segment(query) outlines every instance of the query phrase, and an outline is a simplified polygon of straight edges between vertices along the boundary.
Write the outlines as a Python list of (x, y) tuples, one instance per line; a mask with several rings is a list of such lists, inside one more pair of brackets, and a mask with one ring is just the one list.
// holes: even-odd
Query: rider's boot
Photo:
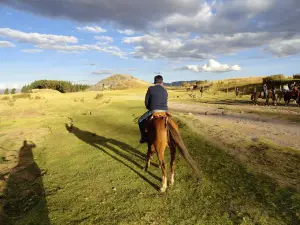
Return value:
[(147, 135), (148, 137), (146, 130), (145, 132), (145, 128), (142, 126), (140, 126), (140, 131), (141, 137), (139, 141), (140, 143), (144, 143), (148, 142), (148, 138)]

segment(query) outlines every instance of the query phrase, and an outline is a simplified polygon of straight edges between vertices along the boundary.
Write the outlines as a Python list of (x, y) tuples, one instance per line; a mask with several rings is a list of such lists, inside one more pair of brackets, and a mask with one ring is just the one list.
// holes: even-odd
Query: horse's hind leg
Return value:
[(146, 157), (146, 164), (144, 170), (147, 171), (150, 165), (150, 161), (152, 158), (153, 153), (154, 155), (155, 150), (153, 146), (154, 145), (148, 144), (148, 149)]
[(167, 187), (167, 167), (164, 160), (164, 151), (165, 147), (163, 148), (156, 149), (158, 154), (159, 163), (162, 170), (162, 187), (160, 189), (161, 192), (165, 192), (165, 191)]
[(174, 180), (175, 164), (176, 148), (176, 147), (173, 143), (171, 144), (170, 144), (171, 160), (170, 166), (171, 168), (171, 186), (175, 185), (174, 184)]

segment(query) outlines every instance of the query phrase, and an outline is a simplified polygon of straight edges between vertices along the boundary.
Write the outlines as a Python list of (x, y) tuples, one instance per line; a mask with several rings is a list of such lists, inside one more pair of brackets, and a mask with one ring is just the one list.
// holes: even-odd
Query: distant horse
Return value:
[(193, 160), (184, 144), (182, 139), (179, 133), (178, 126), (170, 117), (170, 114), (165, 112), (157, 112), (153, 114), (151, 119), (147, 121), (148, 139), (148, 149), (146, 159), (145, 171), (147, 171), (150, 164), (150, 159), (152, 159), (153, 154), (157, 153), (158, 158), (160, 167), (162, 170), (162, 187), (160, 188), (161, 192), (165, 191), (167, 187), (167, 166), (165, 162), (164, 157), (165, 147), (169, 146), (171, 154), (171, 164), (170, 162), (171, 170), (171, 185), (175, 184), (174, 183), (175, 160), (176, 150), (177, 146), (180, 152), (191, 167), (200, 179), (201, 175), (199, 170), (196, 165), (195, 161)]
[(291, 99), (294, 99), (297, 103), (299, 107), (300, 101), (300, 89), (299, 91), (297, 87), (296, 89), (295, 89), (291, 91), (289, 91), (283, 92), (284, 102), (285, 102), (285, 106), (289, 106), (287, 105), (289, 104)]
[(190, 91), (196, 90), (198, 86), (196, 85), (192, 85), (186, 89), (187, 91), (192, 90)]
[[(267, 94), (266, 99), (265, 105), (269, 105), (269, 99), (272, 99), (272, 102), (275, 107), (277, 104), (277, 99), (275, 94), (270, 90)], [(257, 101), (259, 97), (260, 98), (264, 99), (264, 93), (262, 92), (253, 92), (251, 96), (251, 100), (253, 101), (255, 105), (257, 105)]]

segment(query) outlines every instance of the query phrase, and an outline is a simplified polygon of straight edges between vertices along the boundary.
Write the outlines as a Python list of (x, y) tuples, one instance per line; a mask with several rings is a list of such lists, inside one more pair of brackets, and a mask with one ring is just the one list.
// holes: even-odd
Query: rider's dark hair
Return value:
[(163, 77), (160, 75), (158, 75), (154, 77), (154, 84), (158, 84), (156, 83), (160, 84), (163, 83)]

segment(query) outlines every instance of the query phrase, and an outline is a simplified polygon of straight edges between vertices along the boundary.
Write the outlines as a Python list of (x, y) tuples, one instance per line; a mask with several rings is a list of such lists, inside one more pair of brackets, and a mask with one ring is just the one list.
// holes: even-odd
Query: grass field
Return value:
[[(177, 116), (184, 142), (202, 170), (204, 175), (202, 183), (198, 183), (192, 171), (182, 157), (177, 156), (175, 175), (175, 185), (162, 194), (158, 191), (162, 172), (157, 166), (156, 157), (148, 172), (142, 171), (147, 146), (138, 144), (139, 133), (135, 119), (145, 111), (143, 103), (145, 90), (125, 91), (88, 92), (67, 94), (53, 93), (36, 93), (20, 98), (0, 100), (0, 186), (3, 224), (34, 224), (38, 225), (61, 224), (224, 224), (300, 224), (300, 207), (299, 176), (300, 155), (297, 151), (279, 148), (270, 143), (265, 156), (265, 168), (275, 168), (272, 163), (281, 161), (289, 157), (284, 176), (296, 176), (296, 184), (281, 185), (273, 175), (255, 171), (255, 161), (251, 167), (230, 153), (221, 145), (190, 128), (186, 117)], [(193, 99), (181, 91), (170, 91), (170, 102), (190, 101), (197, 106), (205, 99), (215, 104), (220, 100), (234, 100), (234, 96), (218, 96), (210, 95), (202, 99)], [(269, 115), (267, 109), (257, 109), (261, 115)], [(233, 106), (226, 106), (228, 111), (238, 110)], [(262, 144), (254, 142), (253, 149)], [(278, 168), (274, 173), (281, 173), (283, 169)], [(73, 130), (68, 127), (73, 120)], [(285, 113), (281, 112), (280, 116), (285, 118)], [(298, 113), (298, 107), (293, 111)], [(170, 153), (166, 151), (167, 159)], [(256, 156), (257, 164), (260, 158)]]

